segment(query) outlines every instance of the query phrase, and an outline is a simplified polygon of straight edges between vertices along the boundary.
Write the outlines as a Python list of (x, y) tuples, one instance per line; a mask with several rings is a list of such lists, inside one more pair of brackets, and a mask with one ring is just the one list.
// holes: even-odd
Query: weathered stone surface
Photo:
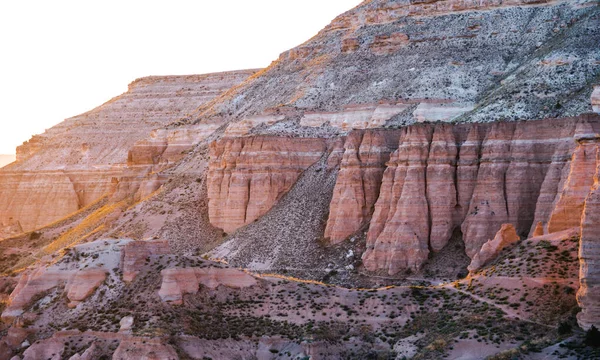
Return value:
[(73, 355), (69, 360), (94, 360), (100, 357), (101, 356), (101, 352), (97, 345), (94, 342), (89, 348), (84, 351), (81, 355), (77, 354)]
[[(586, 330), (594, 326), (600, 329), (600, 185), (598, 182), (598, 176), (600, 176), (600, 166), (598, 166), (597, 171), (595, 175), (593, 187), (586, 199), (581, 224), (581, 238), (579, 251), (580, 269), (580, 286), (577, 296), (578, 303), (582, 310), (577, 316), (578, 322), (581, 327)], [(598, 148), (599, 142), (591, 144), (587, 144), (588, 148), (595, 144), (596, 150), (595, 156), (597, 164), (600, 165), (600, 153)]]
[(277, 122), (285, 119), (285, 115), (263, 115), (257, 116), (249, 117), (237, 122), (230, 124), (227, 128), (225, 132), (225, 136), (231, 137), (242, 136), (246, 135), (254, 128), (261, 125), (271, 125)]
[(158, 255), (167, 255), (171, 253), (169, 245), (167, 241), (135, 241), (127, 244), (123, 249), (122, 253), (121, 268), (123, 272), (123, 281), (130, 282), (134, 280), (137, 274), (145, 264), (148, 257)]
[(418, 270), (429, 254), (428, 242), (429, 234), (429, 209), (426, 191), (426, 172), (432, 134), (432, 128), (423, 126), (412, 126), (403, 131), (400, 140), (400, 145), (397, 151), (393, 153), (384, 174), (383, 182), (367, 238), (367, 249), (363, 255), (363, 264), (370, 271), (385, 269), (390, 274), (395, 274), (403, 269)]
[(248, 138), (227, 138), (211, 144), (208, 180), (209, 215), (211, 224), (230, 233), (242, 226), (247, 225), (266, 213), (294, 184), (301, 173), (325, 154), (326, 146), (324, 139), (310, 138), (280, 138), (259, 136)]
[(164, 343), (158, 339), (133, 338), (129, 338), (121, 341), (112, 358), (114, 360), (178, 360), (179, 358), (174, 348), (170, 345)]
[[(549, 120), (533, 122), (468, 125), (451, 125), (443, 124), (409, 127), (401, 138), (399, 147), (387, 165), (367, 237), (367, 249), (362, 259), (368, 271), (384, 270), (392, 274), (404, 269), (417, 270), (427, 258), (429, 250), (438, 251), (445, 246), (456, 229), (462, 230), (467, 255), (473, 258), (503, 224), (512, 224), (520, 236), (526, 236), (545, 224), (552, 224), (557, 214), (566, 213), (571, 221), (562, 227), (549, 226), (550, 233), (577, 226), (581, 217), (582, 203), (590, 189), (596, 164), (595, 156), (576, 155), (586, 146), (583, 138), (596, 137), (594, 130), (598, 125), (600, 118), (592, 114), (577, 118)], [(560, 209), (573, 201), (559, 199), (575, 197), (568, 194), (571, 188), (577, 189), (578, 208)], [(357, 185), (340, 176), (338, 194)], [(361, 212), (349, 211), (343, 217), (359, 219)], [(580, 174), (574, 177), (562, 176), (571, 169)], [(587, 158), (589, 170), (580, 163)], [(340, 209), (333, 209), (330, 216), (336, 216)], [(569, 161), (575, 150), (574, 161)]]
[(511, 224), (504, 224), (493, 239), (491, 239), (482, 246), (479, 252), (475, 254), (468, 268), (469, 271), (476, 271), (491, 261), (505, 248), (519, 241), (520, 239), (516, 232), (515, 227)]
[(126, 316), (121, 319), (119, 324), (120, 326), (119, 332), (122, 333), (130, 333), (133, 327), (134, 323), (134, 317), (132, 316)]
[(409, 37), (405, 34), (399, 32), (386, 35), (380, 35), (376, 36), (373, 42), (370, 46), (371, 51), (376, 55), (387, 55), (392, 54), (398, 51), (403, 47), (409, 44)]
[(17, 286), (12, 293), (9, 299), (9, 304), (2, 314), (2, 318), (13, 318), (22, 314), (24, 309), (32, 300), (35, 296), (58, 286), (64, 283), (67, 297), (70, 301), (69, 306), (74, 307), (92, 294), (99, 285), (103, 283), (106, 278), (106, 270), (102, 269), (90, 269), (69, 271), (43, 266), (22, 275), (20, 280)]
[(469, 111), (473, 110), (473, 105), (467, 104), (446, 104), (442, 103), (422, 102), (413, 113), (415, 119), (419, 122), (432, 122), (441, 121), (448, 122), (460, 116)]
[(344, 146), (344, 152), (339, 173), (330, 207), (330, 214), (325, 232), (325, 237), (330, 239), (332, 243), (338, 243), (358, 230), (370, 220), (375, 203), (379, 195), (379, 190), (385, 168), (385, 164), (389, 159), (390, 154), (397, 146), (400, 133), (396, 131), (355, 131), (348, 136)]
[[(23, 231), (30, 231), (61, 219), (109, 194), (114, 188), (113, 179), (122, 176), (124, 166), (139, 163), (152, 163), (154, 152), (146, 152), (149, 160), (139, 148), (156, 150), (156, 143), (141, 142), (130, 157), (129, 151), (135, 144), (149, 136), (152, 130), (177, 120), (251, 75), (254, 70), (216, 74), (183, 76), (150, 77), (139, 79), (130, 84), (129, 91), (91, 111), (64, 121), (20, 146), (17, 150), (18, 161), (0, 170), (0, 224), (6, 224), (11, 218), (21, 224)], [(168, 143), (162, 151), (167, 159), (176, 160), (181, 158), (181, 148), (210, 133), (220, 125), (204, 124), (188, 130), (159, 131), (155, 136), (164, 138)]]
[(162, 280), (162, 284), (158, 294), (164, 302), (178, 305), (182, 304), (184, 294), (197, 294), (200, 284), (213, 290), (221, 285), (232, 288), (243, 288), (253, 286), (257, 284), (257, 280), (249, 274), (233, 268), (220, 268), (211, 267), (207, 268), (178, 268), (161, 270)]

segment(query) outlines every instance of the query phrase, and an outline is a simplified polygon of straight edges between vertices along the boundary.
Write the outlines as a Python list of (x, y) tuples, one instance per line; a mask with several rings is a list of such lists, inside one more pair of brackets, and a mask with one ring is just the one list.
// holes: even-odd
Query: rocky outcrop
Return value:
[(122, 251), (121, 266), (123, 273), (123, 281), (128, 282), (134, 281), (135, 277), (146, 263), (147, 259), (153, 256), (167, 255), (171, 253), (169, 245), (167, 241), (133, 241), (125, 245)]
[(257, 284), (257, 280), (250, 275), (237, 269), (208, 267), (209, 268), (182, 268), (168, 269), (161, 271), (162, 279), (162, 284), (158, 293), (163, 302), (179, 305), (183, 304), (183, 296), (187, 294), (196, 294), (199, 290), (200, 285), (204, 286), (210, 289), (215, 289), (221, 285), (227, 287), (239, 289), (253, 286)]
[(326, 148), (326, 140), (315, 138), (282, 138), (260, 136), (245, 138), (226, 138), (210, 145), (210, 162), (208, 176), (209, 215), (211, 224), (230, 233), (242, 226), (247, 225), (266, 213), (294, 184), (301, 173), (324, 155)]
[[(590, 153), (589, 156), (595, 158), (596, 166), (596, 171), (593, 186), (585, 201), (583, 216), (581, 223), (581, 238), (579, 251), (580, 269), (580, 286), (577, 296), (578, 303), (582, 310), (577, 316), (578, 322), (583, 329), (587, 330), (593, 326), (600, 328), (600, 226), (600, 186), (599, 182), (600, 170), (600, 139), (591, 139), (584, 142)], [(591, 148), (595, 148), (595, 154), (591, 153)]]
[(392, 54), (398, 51), (403, 47), (409, 44), (409, 37), (403, 33), (398, 32), (387, 35), (380, 35), (376, 36), (374, 40), (370, 46), (371, 51), (376, 55), (387, 55)]
[[(595, 157), (585, 153), (586, 144), (580, 139), (599, 127), (600, 117), (590, 114), (578, 118), (549, 120), (534, 122), (457, 125), (440, 124), (409, 127), (403, 131), (397, 151), (392, 154), (384, 174), (367, 237), (367, 249), (363, 256), (364, 266), (371, 271), (384, 270), (392, 275), (405, 269), (419, 270), (431, 251), (437, 252), (444, 248), (456, 229), (462, 230), (467, 255), (473, 259), (484, 243), (493, 238), (503, 224), (512, 224), (519, 235), (526, 236), (542, 224), (550, 224), (549, 231), (554, 232), (576, 226), (582, 214), (582, 204), (593, 182)], [(553, 226), (564, 212), (570, 221), (561, 226)], [(343, 193), (346, 186), (352, 188), (356, 183), (343, 186), (339, 181), (338, 193)], [(339, 209), (332, 208), (330, 218), (336, 219)], [(583, 158), (590, 163), (587, 167), (582, 164)], [(358, 220), (361, 212), (353, 211)], [(569, 176), (572, 171), (578, 175)], [(569, 205), (567, 212), (562, 209)], [(343, 164), (340, 173), (345, 171)]]
[[(241, 82), (255, 71), (251, 70), (216, 74), (184, 76), (151, 77), (139, 79), (130, 84), (128, 91), (91, 111), (66, 120), (43, 133), (35, 136), (17, 149), (17, 162), (0, 170), (0, 223), (6, 224), (10, 218), (21, 223), (23, 231), (30, 231), (61, 219), (111, 193), (115, 188), (114, 180), (122, 176), (124, 167), (140, 164), (152, 163), (154, 152), (140, 151), (147, 143), (138, 144), (132, 156), (129, 150), (138, 142), (149, 136), (154, 129), (162, 127), (186, 115), (202, 104), (209, 101), (227, 89)], [(182, 148), (207, 135), (220, 125), (206, 124), (186, 130), (159, 131), (153, 135), (164, 139), (169, 143), (161, 153), (169, 154), (166, 161), (180, 160)]]
[(107, 271), (103, 269), (93, 269), (75, 270), (71, 271), (42, 266), (42, 267), (22, 275), (20, 280), (17, 286), (12, 293), (9, 299), (9, 304), (2, 314), (2, 319), (10, 319), (22, 314), (24, 310), (36, 296), (52, 289), (60, 285), (64, 285), (66, 294), (69, 301), (69, 307), (74, 307), (92, 294), (96, 289), (100, 285), (105, 281), (107, 275)]
[(373, 208), (379, 196), (379, 189), (386, 163), (398, 144), (399, 131), (355, 131), (350, 134), (344, 143), (344, 151), (332, 200), (330, 206), (330, 214), (325, 231), (325, 237), (330, 239), (332, 243), (338, 243), (357, 231), (372, 218)]
[(520, 239), (516, 232), (515, 227), (511, 224), (504, 224), (500, 229), (494, 238), (484, 244), (479, 252), (475, 254), (468, 268), (469, 271), (475, 271), (481, 268), (497, 257), (503, 249), (519, 241)]

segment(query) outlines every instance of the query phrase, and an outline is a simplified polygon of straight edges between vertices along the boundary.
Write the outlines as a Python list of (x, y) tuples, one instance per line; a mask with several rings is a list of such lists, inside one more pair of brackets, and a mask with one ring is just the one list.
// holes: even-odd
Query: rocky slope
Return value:
[[(201, 104), (207, 102), (231, 87), (243, 81), (255, 71), (250, 70), (218, 74), (182, 76), (150, 77), (139, 79), (130, 84), (127, 92), (89, 112), (66, 120), (42, 134), (35, 136), (17, 149), (17, 162), (0, 171), (0, 224), (5, 225), (0, 230), (0, 235), (9, 224), (18, 223), (23, 231), (30, 231), (53, 222), (95, 202), (104, 195), (114, 192), (126, 166), (147, 165), (148, 160), (129, 157), (130, 151), (137, 142), (147, 137), (158, 138), (164, 133), (151, 132), (185, 115)], [(136, 174), (148, 172), (144, 169), (135, 169)], [(180, 133), (170, 135), (180, 141)], [(155, 184), (146, 193), (157, 189)]]
[(0, 326), (0, 358), (140, 358), (312, 358), (319, 359), (408, 358), (514, 358), (600, 355), (562, 341), (600, 323), (597, 232), (600, 53), (600, 8), (595, 1), (498, 0), (460, 1), (369, 0), (337, 18), (314, 38), (284, 53), (268, 69), (183, 77), (150, 77), (133, 82), (128, 92), (92, 111), (58, 125), (18, 148), (18, 161), (0, 171), (0, 238), (26, 232), (0, 241), (0, 305), (6, 325)]

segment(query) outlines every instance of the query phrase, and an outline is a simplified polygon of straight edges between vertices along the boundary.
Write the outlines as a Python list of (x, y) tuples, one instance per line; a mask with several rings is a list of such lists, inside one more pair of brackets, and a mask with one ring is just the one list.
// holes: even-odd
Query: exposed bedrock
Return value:
[[(554, 232), (577, 226), (581, 219), (584, 201), (592, 185), (595, 171), (595, 154), (583, 139), (599, 127), (600, 116), (589, 114), (574, 118), (512, 123), (474, 124), (436, 124), (413, 126), (403, 129), (397, 150), (391, 155), (382, 178), (367, 237), (367, 249), (363, 256), (364, 266), (371, 271), (383, 270), (391, 274), (407, 269), (418, 270), (427, 259), (431, 251), (436, 252), (445, 247), (457, 227), (462, 231), (467, 255), (473, 258), (487, 241), (492, 240), (503, 224), (512, 224), (519, 236), (526, 237), (531, 233), (549, 231)], [(361, 202), (366, 189), (376, 194), (378, 180), (372, 177), (367, 183), (362, 175), (367, 168), (373, 170), (373, 162), (350, 159), (356, 135), (351, 135), (348, 139), (330, 211), (327, 233), (336, 243), (360, 228), (370, 215)], [(339, 220), (346, 221), (345, 232), (332, 232)], [(352, 202), (349, 194), (355, 194)]]
[(469, 271), (475, 271), (481, 268), (499, 255), (500, 252), (505, 248), (519, 241), (520, 239), (516, 232), (515, 227), (511, 224), (504, 224), (493, 239), (486, 242), (478, 253), (476, 253), (468, 268)]
[(183, 296), (187, 294), (196, 294), (199, 290), (200, 285), (204, 286), (210, 289), (215, 289), (221, 285), (232, 288), (244, 288), (253, 286), (257, 284), (257, 280), (252, 276), (239, 270), (230, 268), (219, 268), (211, 267), (207, 268), (178, 268), (161, 270), (162, 284), (158, 294), (163, 302), (179, 305), (183, 304)]
[(327, 149), (326, 140), (317, 138), (284, 138), (259, 136), (243, 138), (225, 138), (217, 142), (213, 142), (210, 147), (210, 161), (208, 175), (209, 216), (211, 224), (229, 233), (256, 220), (267, 212), (294, 184), (302, 172), (322, 157)]
[(343, 154), (333, 199), (330, 205), (330, 215), (325, 232), (325, 237), (330, 239), (332, 243), (338, 243), (357, 231), (370, 220), (375, 203), (379, 195), (379, 190), (386, 163), (389, 159), (391, 153), (397, 148), (400, 131), (356, 131), (351, 133), (345, 141)]
[(17, 161), (0, 170), (0, 238), (12, 235), (17, 227), (12, 225), (19, 223), (22, 231), (31, 231), (61, 219), (115, 191), (120, 178), (125, 178), (121, 182), (122, 191), (125, 185), (140, 199), (160, 186), (155, 179), (143, 179), (155, 159), (167, 164), (181, 159), (183, 151), (215, 130), (220, 125), (215, 123), (202, 124), (187, 128), (152, 131), (178, 119), (250, 76), (255, 70), (202, 75), (151, 77), (139, 79), (131, 83), (127, 92), (86, 113), (65, 120), (42, 134), (33, 136), (30, 140), (17, 148)]
[(582, 146), (586, 146), (590, 159), (590, 163), (593, 159), (596, 164), (596, 171), (592, 188), (585, 201), (583, 218), (581, 222), (581, 238), (579, 251), (580, 269), (580, 286), (577, 296), (578, 303), (582, 310), (577, 316), (579, 325), (584, 329), (589, 329), (593, 325), (600, 329), (600, 185), (598, 181), (600, 176), (600, 136), (596, 135), (596, 139), (589, 138), (583, 141)]

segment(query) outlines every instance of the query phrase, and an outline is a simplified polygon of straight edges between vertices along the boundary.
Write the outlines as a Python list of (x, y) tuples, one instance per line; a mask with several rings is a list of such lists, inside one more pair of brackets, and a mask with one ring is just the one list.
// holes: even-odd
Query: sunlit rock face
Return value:
[(199, 290), (199, 286), (203, 286), (211, 289), (215, 289), (222, 285), (226, 287), (238, 289), (254, 286), (258, 283), (255, 278), (248, 274), (239, 270), (228, 268), (224, 269), (218, 268), (174, 268), (161, 271), (162, 279), (161, 287), (158, 293), (162, 301), (177, 305), (183, 304), (183, 296), (187, 294), (196, 294)]
[(322, 157), (327, 148), (325, 139), (313, 138), (283, 138), (258, 136), (245, 138), (226, 138), (210, 145), (210, 163), (208, 173), (208, 190), (210, 222), (216, 227), (223, 229), (226, 233), (230, 233), (242, 226), (247, 225), (266, 213), (294, 184), (303, 171)]
[(513, 225), (511, 224), (505, 224), (500, 229), (494, 238), (483, 245), (480, 251), (476, 254), (468, 267), (469, 271), (476, 271), (498, 256), (502, 250), (516, 243), (520, 240)]
[[(182, 117), (250, 76), (254, 70), (204, 75), (152, 77), (139, 79), (130, 84), (127, 92), (88, 112), (66, 120), (29, 140), (17, 149), (17, 162), (0, 170), (0, 224), (19, 223), (22, 231), (29, 231), (61, 219), (117, 190), (115, 180), (122, 176), (125, 167), (152, 164), (156, 146), (152, 147), (134, 146), (139, 141), (149, 138), (165, 144), (159, 155), (168, 154), (167, 159), (174, 161), (181, 158), (182, 149), (188, 148), (200, 138), (208, 136), (219, 125), (211, 124), (166, 133), (160, 130), (152, 136), (153, 129), (160, 128)], [(142, 190), (142, 195), (156, 189)], [(140, 151), (140, 147), (151, 151)], [(129, 154), (132, 146), (135, 152)]]
[(591, 103), (593, 111), (597, 113), (600, 113), (600, 85), (596, 85), (592, 94), (591, 99)]
[[(415, 126), (404, 129), (399, 141), (398, 150), (392, 153), (383, 174), (367, 237), (367, 249), (363, 256), (364, 267), (372, 271), (385, 271), (392, 275), (404, 270), (419, 270), (432, 251), (437, 252), (445, 247), (456, 229), (461, 229), (467, 255), (473, 258), (487, 241), (492, 239), (504, 224), (511, 224), (522, 237), (547, 228), (551, 233), (579, 226), (583, 211), (583, 203), (594, 181), (595, 156), (584, 156), (590, 165), (586, 167), (581, 163), (582, 151), (593, 151), (580, 138), (584, 128), (597, 128), (600, 118), (594, 114), (575, 118), (513, 123), (447, 125), (443, 124)], [(351, 206), (339, 207), (341, 195), (362, 183), (359, 176), (353, 182), (340, 175), (330, 211), (330, 225), (339, 217), (360, 219), (361, 213)], [(341, 174), (356, 166), (341, 162)]]

